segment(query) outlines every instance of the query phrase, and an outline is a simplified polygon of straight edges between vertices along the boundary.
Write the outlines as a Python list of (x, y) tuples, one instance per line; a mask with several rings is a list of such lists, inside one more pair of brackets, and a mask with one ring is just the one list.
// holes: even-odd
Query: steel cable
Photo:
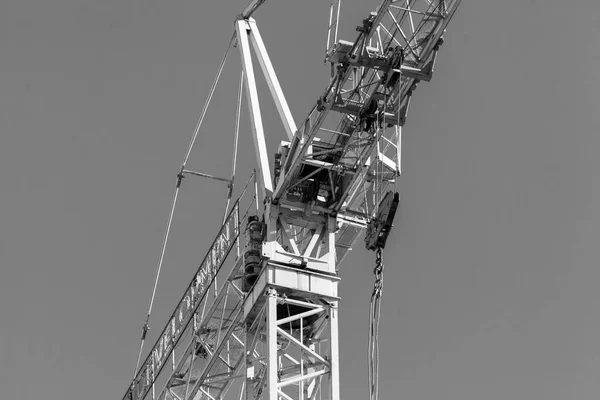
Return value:
[(133, 384), (138, 371), (142, 353), (147, 333), (149, 329), (149, 321), (152, 310), (158, 283), (163, 263), (175, 209), (182, 180), (184, 177), (183, 172), (192, 150), (213, 95), (221, 75), (230, 50), (235, 38), (235, 33), (230, 40), (226, 51), (222, 59), (217, 73), (212, 84), (208, 97), (205, 103), (184, 157), (180, 170), (177, 176), (177, 182), (172, 201), (161, 249), (153, 286), (152, 295), (149, 303), (148, 312), (142, 330), (141, 341), (132, 383)]
[(383, 285), (383, 273), (384, 267), (382, 259), (382, 251), (379, 247), (376, 251), (376, 267), (374, 268), (375, 280), (374, 289), (371, 297), (370, 310), (369, 342), (368, 344), (369, 390), (370, 400), (378, 400), (379, 362), (379, 327), (381, 311), (381, 300)]

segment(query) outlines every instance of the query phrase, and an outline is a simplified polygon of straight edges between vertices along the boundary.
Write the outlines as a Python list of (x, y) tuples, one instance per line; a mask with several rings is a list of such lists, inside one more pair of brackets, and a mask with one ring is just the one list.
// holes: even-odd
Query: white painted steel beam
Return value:
[(296, 125), (288, 105), (276, 74), (263, 41), (255, 21), (249, 18), (248, 24), (250, 28), (249, 35), (250, 41), (254, 48), (261, 67), (265, 77), (272, 96), (286, 132), (288, 140), (292, 140), (293, 136), (297, 129)]
[(249, 112), (252, 124), (253, 138), (258, 165), (259, 175), (259, 188), (263, 201), (266, 197), (270, 197), (273, 191), (270, 167), (265, 139), (261, 113), (256, 83), (254, 72), (250, 47), (248, 39), (248, 23), (244, 20), (238, 20), (236, 23), (237, 35), (241, 58), (243, 63), (247, 101), (248, 99)]
[(268, 400), (277, 400), (278, 365), (277, 360), (278, 351), (277, 346), (277, 293), (275, 289), (267, 289), (266, 299), (267, 305), (267, 360), (267, 382)]
[(330, 351), (330, 400), (340, 400), (340, 388), (339, 383), (340, 379), (339, 362), (339, 334), (338, 311), (338, 303), (334, 302), (329, 309), (330, 315), (329, 321), (330, 345), (329, 343)]
[(402, 156), (402, 127), (398, 125), (395, 127), (396, 131), (396, 137), (397, 141), (396, 146), (396, 156), (397, 174), (400, 175), (402, 170), (402, 166), (401, 162)]

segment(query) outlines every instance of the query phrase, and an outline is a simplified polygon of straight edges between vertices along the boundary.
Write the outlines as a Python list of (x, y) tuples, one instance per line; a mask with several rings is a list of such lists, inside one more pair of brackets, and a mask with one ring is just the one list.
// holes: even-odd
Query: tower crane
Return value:
[[(299, 126), (295, 123), (253, 15), (266, 0), (253, 0), (235, 19), (235, 29), (179, 172), (148, 313), (142, 332), (140, 351), (134, 377), (122, 400), (256, 399), (287, 400), (340, 399), (339, 331), (338, 327), (339, 267), (361, 232), (365, 232), (365, 246), (377, 253), (376, 278), (371, 307), (369, 390), (372, 400), (377, 399), (377, 334), (383, 271), (382, 253), (400, 200), (394, 185), (401, 171), (401, 129), (405, 122), (409, 103), (419, 81), (430, 81), (445, 30), (461, 0), (384, 0), (358, 24), (354, 41), (338, 40), (340, 0), (331, 2), (325, 60), (330, 66), (330, 81)], [(141, 357), (159, 276), (182, 179), (191, 174), (228, 182), (227, 212), (208, 251), (168, 321), (143, 361)], [(186, 165), (231, 48), (239, 49), (241, 69), (237, 103), (235, 146), (231, 178), (217, 177), (190, 170)], [(264, 133), (253, 60), (257, 58), (286, 135), (270, 163)], [(257, 166), (232, 202), (242, 103), (247, 103)]]

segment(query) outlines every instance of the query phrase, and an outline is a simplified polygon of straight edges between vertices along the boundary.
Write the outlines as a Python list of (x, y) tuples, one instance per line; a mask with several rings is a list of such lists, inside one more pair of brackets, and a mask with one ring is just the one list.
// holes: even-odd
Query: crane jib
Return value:
[(209, 288), (220, 270), (229, 253), (234, 246), (240, 233), (239, 210), (239, 199), (232, 208), (214, 241), (199, 267), (197, 271), (166, 326), (159, 337), (148, 356), (137, 373), (123, 400), (134, 400), (143, 399), (154, 382), (160, 371), (166, 363), (171, 353), (183, 335), (195, 312), (205, 299)]

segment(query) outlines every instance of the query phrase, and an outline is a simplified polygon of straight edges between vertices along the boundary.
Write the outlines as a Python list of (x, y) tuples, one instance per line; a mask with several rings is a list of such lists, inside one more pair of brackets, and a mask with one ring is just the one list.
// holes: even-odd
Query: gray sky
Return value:
[[(404, 134), (401, 204), (385, 255), (386, 267), (381, 330), (381, 400), (403, 398), (413, 400), (596, 399), (600, 389), (600, 268), (600, 135), (600, 4), (595, 0), (464, 1), (449, 27), (432, 82), (421, 84), (413, 98)], [(195, 123), (233, 28), (233, 19), (247, 1), (67, 0), (3, 0), (0, 11), (0, 399), (120, 399), (130, 381), (175, 177)], [(328, 77), (323, 58), (328, 1), (268, 1), (256, 18), (296, 120), (301, 120), (320, 94)], [(175, 221), (174, 242), (169, 248), (151, 323), (151, 339), (166, 320), (218, 228), (225, 188), (218, 183), (188, 179)], [(367, 399), (367, 345), (368, 307), (374, 257), (359, 245), (342, 268), (341, 337), (342, 399)], [(228, 104), (237, 80), (238, 65), (233, 57), (226, 72), (226, 81), (193, 157), (194, 169), (228, 176), (234, 112)], [(378, 1), (343, 0), (342, 38), (353, 40), (355, 27)], [(268, 144), (272, 151), (284, 134), (266, 103)], [(247, 127), (242, 138), (241, 168), (252, 168), (253, 153)]]

